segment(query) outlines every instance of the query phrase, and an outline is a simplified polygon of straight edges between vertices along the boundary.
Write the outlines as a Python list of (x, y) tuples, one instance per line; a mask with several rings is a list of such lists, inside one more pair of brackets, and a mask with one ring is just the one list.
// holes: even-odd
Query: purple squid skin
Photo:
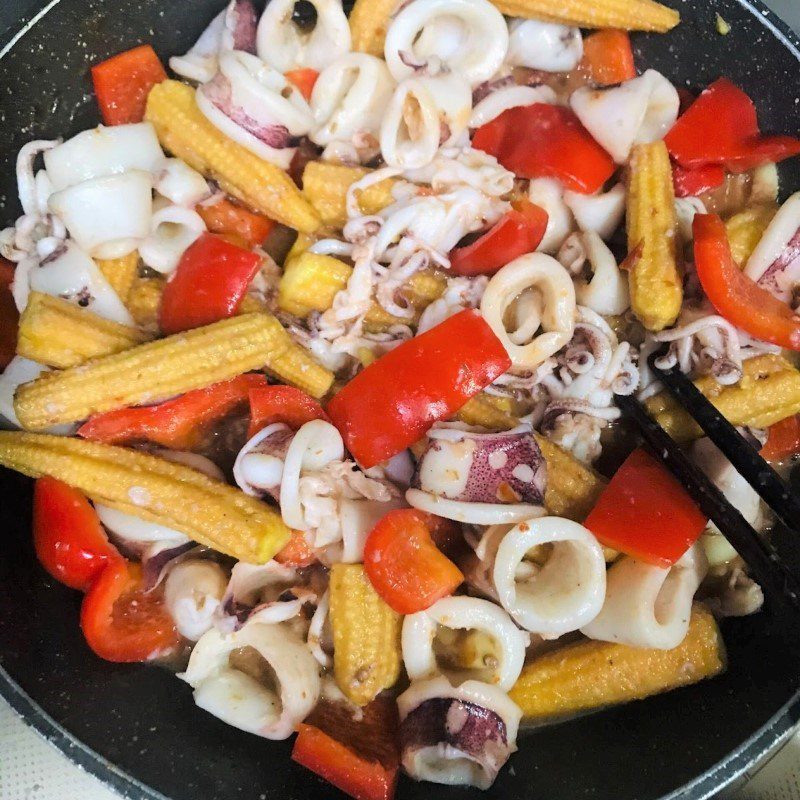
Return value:
[(788, 300), (792, 298), (785, 298), (786, 290), (782, 290), (778, 285), (777, 278), (788, 270), (794, 273), (800, 281), (800, 229), (797, 230), (779, 256), (766, 270), (757, 283), (761, 286), (782, 299)]
[[(268, 436), (257, 445), (250, 452), (274, 456), (283, 461), (294, 436), (294, 432), (290, 430), (279, 430)], [(280, 485), (264, 490), (275, 502), (280, 502)]]
[[(475, 442), (475, 448), (464, 491), (453, 500), (480, 503), (519, 502), (534, 505), (543, 505), (547, 473), (545, 460), (533, 435), (529, 432), (486, 434), (475, 434), (465, 430), (463, 439)], [(428, 491), (427, 487), (421, 485), (421, 469), (428, 452), (435, 452), (452, 445), (448, 440), (432, 439), (419, 461), (412, 482), (412, 487)], [(528, 482), (521, 480), (512, 473), (521, 464), (530, 467), (533, 472), (533, 479)], [(505, 455), (505, 463), (500, 467), (493, 467), (489, 461), (492, 456), (501, 458)], [(512, 492), (516, 497), (509, 496)]]
[(247, 52), (252, 54), (256, 54), (256, 45), (258, 14), (252, 0), (234, 0), (230, 7), (226, 23), (232, 33), (233, 49)]
[(433, 698), (423, 702), (409, 713), (401, 723), (399, 731), (401, 748), (404, 760), (419, 749), (445, 744), (453, 747), (475, 761), (493, 778), (509, 757), (513, 749), (508, 743), (506, 725), (498, 714), (477, 704), (453, 698)]

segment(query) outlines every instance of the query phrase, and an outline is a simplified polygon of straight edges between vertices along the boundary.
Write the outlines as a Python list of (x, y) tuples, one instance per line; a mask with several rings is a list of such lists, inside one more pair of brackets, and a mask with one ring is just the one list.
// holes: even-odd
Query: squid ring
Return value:
[(151, 222), (151, 232), (139, 246), (139, 254), (146, 265), (163, 274), (170, 274), (176, 269), (183, 254), (200, 236), (206, 229), (205, 223), (200, 215), (192, 209), (176, 205), (168, 205), (153, 214)]

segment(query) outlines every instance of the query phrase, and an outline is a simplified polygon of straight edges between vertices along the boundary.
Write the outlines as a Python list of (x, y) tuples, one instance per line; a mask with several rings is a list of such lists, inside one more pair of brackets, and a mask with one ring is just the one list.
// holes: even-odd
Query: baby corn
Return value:
[(668, 32), (680, 22), (680, 16), (678, 12), (652, 0), (562, 0), (556, 3), (551, 0), (492, 0), (493, 4), (505, 15), (515, 17), (532, 18), (579, 27), (592, 28), (618, 28), (626, 30), (638, 30), (658, 32)]
[(153, 87), (148, 98), (145, 118), (154, 125), (162, 146), (197, 170), (216, 181), (222, 190), (245, 203), (249, 207), (299, 231), (312, 233), (319, 225), (319, 217), (284, 170), (258, 157), (237, 143), (227, 138), (211, 124), (197, 107), (194, 89), (177, 81), (167, 80)]
[(142, 331), (103, 318), (62, 299), (33, 291), (19, 322), (17, 353), (36, 362), (60, 369), (76, 366), (94, 358), (121, 352), (145, 341), (148, 337)]
[(278, 304), (282, 310), (299, 317), (304, 317), (312, 311), (324, 311), (331, 307), (335, 295), (345, 288), (353, 269), (347, 264), (330, 256), (304, 252), (288, 261), (279, 283)]
[(0, 431), (0, 464), (34, 478), (47, 475), (67, 483), (85, 493), (90, 499), (163, 526), (182, 531), (195, 541), (238, 559), (252, 563), (266, 563), (288, 540), (291, 534), (278, 513), (265, 504), (222, 482), (213, 480), (191, 468), (141, 452), (80, 439), (28, 433)]
[(726, 221), (725, 225), (733, 259), (738, 264), (743, 268), (777, 211), (777, 207), (773, 205), (758, 205), (746, 209), (734, 215)]
[(401, 617), (380, 598), (368, 580), (362, 564), (338, 564), (332, 567), (330, 575), (330, 614), (334, 643), (334, 675), (337, 685), (348, 699), (362, 707), (374, 699), (379, 692), (394, 685), (399, 676), (401, 659), (400, 646)]
[[(694, 383), (719, 411), (734, 425), (764, 428), (800, 412), (800, 372), (780, 355), (763, 355), (745, 361), (743, 365), (743, 376), (739, 383), (729, 386), (721, 386), (711, 376), (697, 379)], [(672, 437), (680, 441), (686, 441), (703, 435), (699, 427), (683, 408), (665, 391), (645, 401), (646, 409)]]
[(672, 175), (668, 152), (663, 142), (635, 146), (631, 157), (627, 214), (628, 250), (632, 252), (641, 247), (641, 254), (629, 271), (629, 280), (632, 309), (644, 326), (652, 331), (658, 331), (672, 324), (680, 313), (682, 298), (682, 278), (677, 265), (675, 233), (676, 224)]
[(289, 335), (284, 331), (286, 338), (286, 349), (270, 358), (265, 367), (265, 371), (282, 381), (298, 388), (318, 399), (326, 395), (332, 386), (334, 379), (334, 374), (329, 370), (321, 365), (302, 347), (294, 342)]
[(56, 424), (79, 421), (92, 415), (117, 408), (158, 402), (193, 389), (201, 388), (262, 367), (285, 353), (290, 343), (288, 335), (277, 320), (269, 315), (258, 313), (233, 318), (134, 347), (126, 351), (96, 359), (84, 365), (57, 372), (50, 372), (18, 389), (13, 403), (21, 426), (29, 430), (42, 430)]
[(694, 606), (687, 636), (679, 646), (672, 650), (639, 649), (619, 644), (596, 641), (583, 641), (543, 655), (524, 667), (519, 679), (509, 693), (510, 698), (521, 708), (524, 718), (534, 721), (545, 721), (603, 707), (637, 700), (712, 677), (722, 672), (726, 665), (726, 650), (718, 627), (711, 613), (699, 604)]
[(127, 304), (129, 295), (138, 274), (139, 262), (138, 250), (118, 259), (102, 260), (98, 259), (96, 263), (102, 273), (123, 303)]
[(136, 278), (132, 286), (127, 299), (127, 306), (135, 322), (141, 327), (154, 331), (158, 331), (159, 319), (159, 310), (166, 281), (162, 278)]
[[(303, 172), (303, 193), (327, 226), (341, 229), (348, 220), (346, 205), (347, 191), (351, 184), (368, 174), (370, 170), (364, 168), (350, 167), (316, 161), (310, 161)], [(359, 204), (363, 214), (374, 214), (394, 202), (391, 190), (396, 180), (387, 179), (365, 189), (359, 196)]]
[(494, 430), (509, 430), (519, 424), (519, 420), (511, 414), (497, 407), (492, 401), (492, 397), (484, 393), (480, 393), (469, 400), (457, 413), (458, 419), (468, 425), (482, 427)]
[(356, 0), (349, 18), (352, 46), (353, 51), (365, 52), (378, 57), (383, 57), (386, 32), (393, 12), (398, 3), (397, 0)]

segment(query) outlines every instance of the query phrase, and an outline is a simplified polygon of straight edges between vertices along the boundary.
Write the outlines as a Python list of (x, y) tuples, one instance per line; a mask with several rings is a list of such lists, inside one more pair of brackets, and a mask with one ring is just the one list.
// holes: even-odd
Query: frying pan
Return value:
[[(163, 800), (325, 800), (343, 795), (291, 761), (289, 742), (270, 742), (231, 728), (193, 705), (190, 688), (162, 669), (102, 663), (85, 647), (78, 625), (79, 594), (54, 583), (36, 563), (30, 540), (31, 483), (18, 475), (0, 470), (0, 692), (24, 718), (77, 763), (127, 797)], [(730, 666), (723, 677), (678, 691), (522, 735), (518, 750), (491, 790), (484, 793), (402, 781), (398, 794), (403, 800), (497, 798), (505, 800), (638, 800), (706, 798), (730, 783), (783, 740), (800, 717), (800, 671), (792, 621), (765, 613), (724, 623)], [(181, 2), (158, 0), (10, 0), (0, 8), (0, 112), (0, 223), (9, 224), (19, 213), (14, 182), (14, 156), (26, 140), (72, 134), (99, 122), (87, 75), (88, 65), (141, 42), (151, 42), (162, 57), (186, 51), (224, 0)], [(668, 0), (682, 12), (682, 26), (668, 36), (635, 35), (638, 64), (658, 68), (678, 85), (700, 87), (725, 74), (756, 98), (764, 130), (800, 133), (800, 41), (757, 0)], [(784, 556), (798, 565), (800, 550), (786, 531), (775, 534)], [(800, 188), (800, 158), (781, 172), (785, 189)], [(717, 11), (733, 26), (724, 38), (713, 28)]]

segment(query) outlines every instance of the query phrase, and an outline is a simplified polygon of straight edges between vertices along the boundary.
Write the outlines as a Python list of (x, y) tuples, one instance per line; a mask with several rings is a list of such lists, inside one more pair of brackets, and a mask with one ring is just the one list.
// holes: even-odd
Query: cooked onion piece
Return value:
[(160, 543), (175, 547), (190, 542), (189, 537), (177, 530), (157, 524), (128, 513), (97, 503), (95, 508), (102, 524), (118, 539), (134, 548), (143, 547), (155, 543)]
[[(575, 522), (557, 517), (548, 517), (521, 523), (503, 536), (496, 553), (493, 580), (501, 603), (516, 621), (529, 631), (553, 638), (578, 629), (594, 619), (602, 607), (606, 588), (606, 571), (602, 547), (587, 529)], [(524, 562), (529, 552), (547, 545), (550, 551), (541, 567)], [(528, 566), (531, 574), (520, 580), (520, 566)]]
[(647, 70), (643, 75), (608, 88), (583, 87), (575, 91), (570, 98), (570, 105), (583, 124), (601, 146), (620, 164), (626, 162), (634, 144), (658, 141), (669, 131), (677, 119), (680, 101), (676, 89), (665, 77), (655, 70)]
[(227, 577), (219, 564), (208, 560), (192, 559), (177, 564), (169, 572), (164, 584), (164, 592), (165, 604), (180, 634), (190, 641), (196, 641), (212, 627), (215, 615), (220, 607), (227, 582)]
[[(519, 369), (532, 370), (563, 347), (571, 339), (574, 330), (576, 304), (574, 287), (569, 274), (561, 264), (553, 258), (542, 253), (535, 253), (519, 257), (504, 267), (491, 278), (482, 299), (480, 308), (484, 318), (504, 345), (514, 366)], [(542, 332), (532, 336), (530, 341), (523, 343), (506, 329), (505, 317), (515, 300), (525, 291), (537, 291), (541, 297), (541, 310), (538, 327), (531, 322), (526, 328), (534, 332), (540, 328)]]
[(149, 233), (152, 215), (152, 177), (150, 173), (139, 170), (130, 170), (125, 173), (87, 180), (52, 194), (49, 199), (50, 210), (62, 220), (75, 242), (92, 257), (106, 259), (119, 258), (132, 252)]
[(258, 25), (257, 50), (259, 57), (281, 72), (303, 68), (312, 68), (320, 72), (341, 56), (349, 52), (351, 47), (351, 38), (349, 24), (343, 10), (341, 0), (309, 0), (316, 10), (316, 22), (312, 31), (305, 31), (295, 24), (292, 18), (296, 0), (272, 0), (267, 6)]
[[(500, 67), (508, 49), (508, 29), (500, 12), (487, 0), (415, 0), (403, 7), (388, 27), (384, 51), (386, 62), (396, 80), (401, 81), (412, 76), (415, 71), (443, 63), (452, 72), (463, 76), (473, 87), (491, 78)], [(425, 28), (433, 25), (435, 30), (426, 34)]]
[(509, 43), (506, 61), (510, 65), (523, 67), (550, 72), (565, 72), (576, 68), (583, 55), (583, 43), (579, 28), (532, 19), (517, 19), (509, 24)]
[(491, 121), (510, 108), (531, 105), (537, 103), (555, 104), (556, 98), (554, 90), (545, 85), (535, 87), (518, 85), (511, 85), (496, 89), (478, 102), (474, 107), (470, 118), (469, 127), (475, 129)]
[(380, 59), (365, 53), (350, 53), (336, 60), (319, 75), (315, 84), (310, 103), (314, 118), (314, 128), (310, 137), (316, 144), (324, 146), (337, 141), (350, 142), (356, 134), (377, 134), (386, 108), (394, 88), (394, 82), (384, 62)]
[(606, 596), (601, 612), (590, 623), (583, 626), (580, 630), (590, 638), (638, 647), (669, 650), (677, 647), (683, 640), (688, 629), (693, 598), (707, 571), (707, 562), (701, 547), (694, 544), (672, 568), (664, 569), (625, 556), (614, 563), (608, 572)]
[(602, 192), (592, 195), (583, 194), (566, 189), (563, 194), (563, 201), (572, 213), (580, 230), (584, 232), (595, 232), (604, 240), (608, 240), (619, 227), (624, 216), (626, 200), (626, 190), (623, 183), (619, 183), (607, 192)]
[(192, 209), (176, 205), (169, 205), (155, 212), (152, 217), (150, 234), (139, 244), (139, 254), (146, 265), (163, 274), (171, 274), (177, 267), (180, 260), (184, 253), (206, 229), (205, 223), (198, 213)]
[(220, 131), (258, 156), (287, 169), (296, 150), (295, 139), (309, 132), (314, 124), (310, 107), (298, 89), (288, 82), (282, 74), (251, 54), (236, 51), (223, 54), (220, 59), (219, 71), (213, 79), (199, 87), (196, 95), (198, 106), (203, 113)]
[(389, 166), (401, 169), (413, 169), (425, 166), (432, 161), (440, 145), (454, 141), (466, 130), (471, 112), (471, 94), (468, 84), (457, 74), (452, 73), (429, 77), (412, 77), (402, 81), (396, 88), (383, 117), (380, 132), (380, 145), (384, 159)]
[(201, 201), (210, 197), (211, 193), (208, 183), (203, 176), (180, 159), (170, 158), (164, 161), (161, 167), (154, 176), (154, 187), (159, 194), (179, 206), (192, 207)]
[(196, 704), (230, 725), (269, 739), (284, 739), (290, 736), (315, 705), (321, 692), (317, 662), (304, 643), (292, 629), (284, 625), (274, 625), (252, 622), (233, 633), (223, 634), (213, 627), (203, 635), (192, 652), (187, 670), (179, 676), (193, 687)]
[[(443, 598), (426, 610), (406, 617), (403, 624), (402, 637), (403, 660), (409, 677), (412, 681), (436, 676), (440, 672), (455, 684), (466, 677), (474, 677), (508, 692), (519, 676), (524, 662), (525, 650), (529, 643), (529, 636), (517, 627), (506, 612), (488, 600), (463, 596)], [(477, 631), (492, 640), (492, 655), (484, 660), (484, 668), (476, 671), (438, 663), (434, 647), (438, 625), (453, 630)]]
[(500, 688), (470, 679), (453, 688), (444, 676), (428, 680), (414, 682), (397, 700), (400, 717), (400, 735), (403, 767), (412, 778), (448, 785), (471, 785), (483, 789), (489, 788), (510, 754), (516, 750), (516, 739), (522, 712)]
[(162, 166), (165, 159), (152, 124), (148, 122), (107, 127), (102, 126), (82, 132), (61, 144), (44, 152), (44, 162), (53, 190), (57, 192), (85, 181), (121, 174), (133, 170), (155, 174)]
[(545, 210), (548, 216), (547, 226), (543, 237), (537, 248), (538, 251), (550, 254), (556, 253), (569, 233), (573, 230), (573, 223), (572, 214), (564, 199), (564, 191), (559, 181), (551, 178), (537, 178), (530, 181), (529, 185), (528, 194), (531, 201)]

